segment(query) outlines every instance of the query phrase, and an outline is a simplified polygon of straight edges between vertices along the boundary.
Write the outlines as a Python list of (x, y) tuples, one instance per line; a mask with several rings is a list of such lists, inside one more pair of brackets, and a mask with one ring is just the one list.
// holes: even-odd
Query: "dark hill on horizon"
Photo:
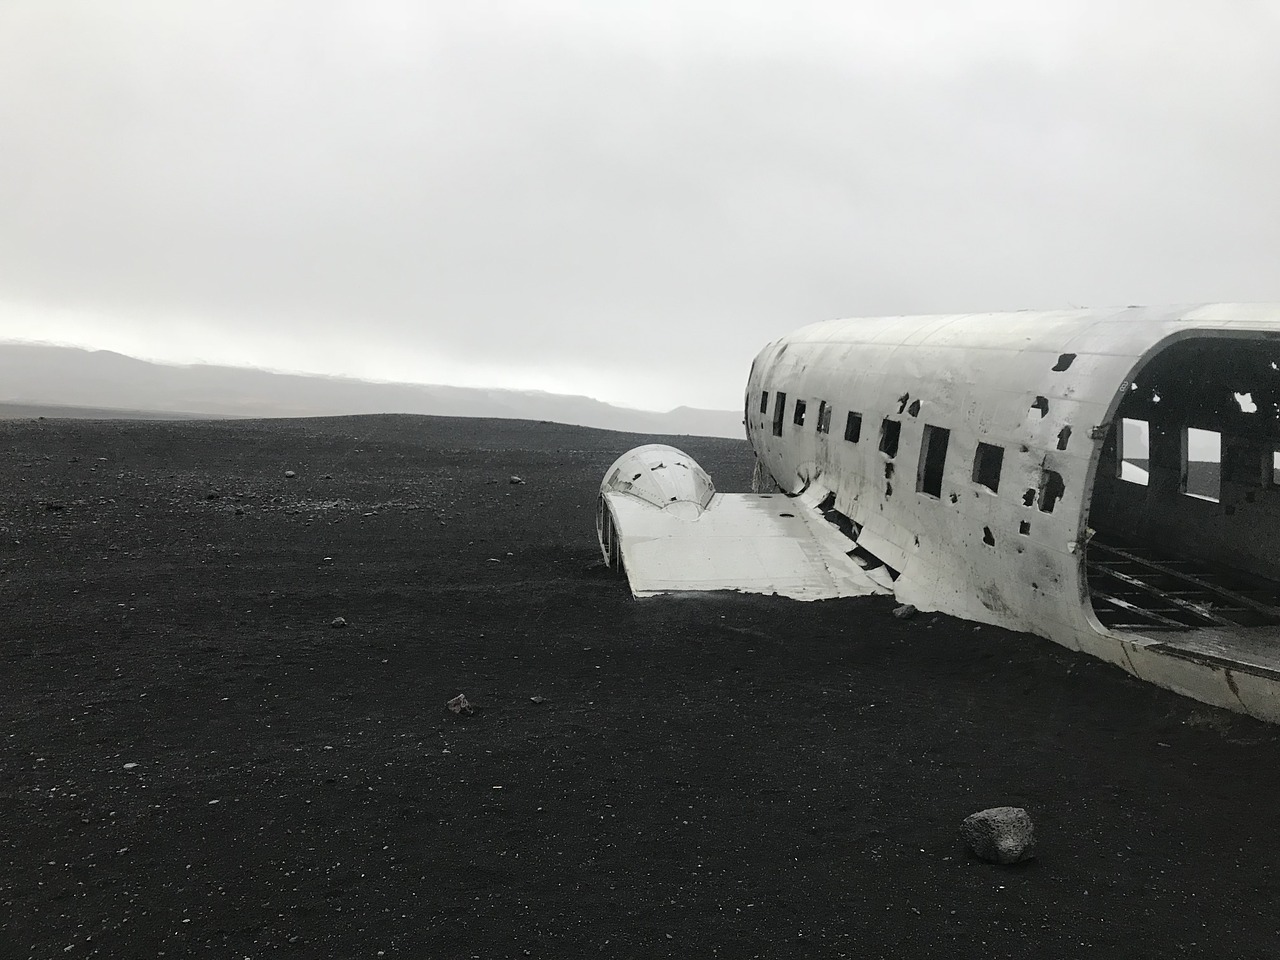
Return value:
[(637, 433), (742, 437), (741, 413), (681, 407), (663, 413), (623, 408), (586, 397), (542, 392), (367, 381), (351, 378), (278, 373), (259, 369), (202, 364), (173, 365), (150, 362), (107, 351), (39, 344), (0, 343), (0, 418), (36, 416), (129, 419), (150, 416), (167, 420), (215, 417), (279, 418), (391, 413), (539, 420)]

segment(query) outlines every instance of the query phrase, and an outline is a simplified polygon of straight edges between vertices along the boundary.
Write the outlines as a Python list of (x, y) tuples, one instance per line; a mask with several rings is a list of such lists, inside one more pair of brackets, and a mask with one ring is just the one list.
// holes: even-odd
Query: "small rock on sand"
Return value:
[(966, 817), (960, 828), (960, 834), (975, 855), (988, 862), (1009, 865), (1033, 858), (1036, 843), (1033, 822), (1025, 809), (1005, 806), (983, 810)]

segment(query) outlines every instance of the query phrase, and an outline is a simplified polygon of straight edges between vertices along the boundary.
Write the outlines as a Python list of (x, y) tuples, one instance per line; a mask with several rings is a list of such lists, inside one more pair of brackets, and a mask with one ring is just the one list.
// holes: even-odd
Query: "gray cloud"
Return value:
[(736, 408), (749, 359), (763, 342), (806, 322), (845, 315), (1218, 299), (1279, 300), (1280, 186), (1272, 172), (1280, 149), (1280, 6), (1079, 2), (1051, 12), (1014, 2), (902, 4), (891, 16), (877, 5), (716, 3), (368, 3), (80, 4), (43, 0), (0, 8), (0, 336), (75, 340), (165, 358), (252, 362), (281, 368), (559, 389), (663, 408), (680, 402)]

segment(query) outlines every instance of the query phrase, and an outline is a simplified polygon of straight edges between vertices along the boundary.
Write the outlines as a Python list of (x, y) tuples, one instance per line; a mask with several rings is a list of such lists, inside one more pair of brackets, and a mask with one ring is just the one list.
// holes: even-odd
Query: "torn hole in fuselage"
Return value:
[(1052, 513), (1058, 501), (1065, 494), (1065, 483), (1061, 474), (1056, 471), (1043, 467), (1042, 473), (1039, 508), (1041, 512)]
[(799, 489), (793, 492), (783, 493), (787, 498), (795, 498), (804, 494), (809, 488), (812, 482), (811, 478), (800, 476), (798, 473), (797, 478), (801, 481), (801, 485)]
[(896, 580), (899, 575), (899, 571), (885, 563), (872, 552), (857, 544), (852, 550), (846, 552), (848, 556), (864, 570), (871, 570), (882, 568), (886, 571), (892, 580)]
[(835, 493), (830, 493), (819, 503), (817, 508), (825, 520), (837, 528), (842, 535), (855, 542), (861, 531), (860, 526), (847, 515), (835, 509)]

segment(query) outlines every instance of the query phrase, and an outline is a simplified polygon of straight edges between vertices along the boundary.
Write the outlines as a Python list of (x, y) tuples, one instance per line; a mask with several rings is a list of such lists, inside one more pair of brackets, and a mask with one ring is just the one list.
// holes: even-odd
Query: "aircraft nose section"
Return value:
[(601, 494), (622, 493), (635, 497), (684, 520), (696, 520), (706, 508), (715, 492), (711, 479), (692, 457), (676, 448), (661, 444), (651, 444), (635, 448), (622, 455), (608, 470), (601, 485)]

